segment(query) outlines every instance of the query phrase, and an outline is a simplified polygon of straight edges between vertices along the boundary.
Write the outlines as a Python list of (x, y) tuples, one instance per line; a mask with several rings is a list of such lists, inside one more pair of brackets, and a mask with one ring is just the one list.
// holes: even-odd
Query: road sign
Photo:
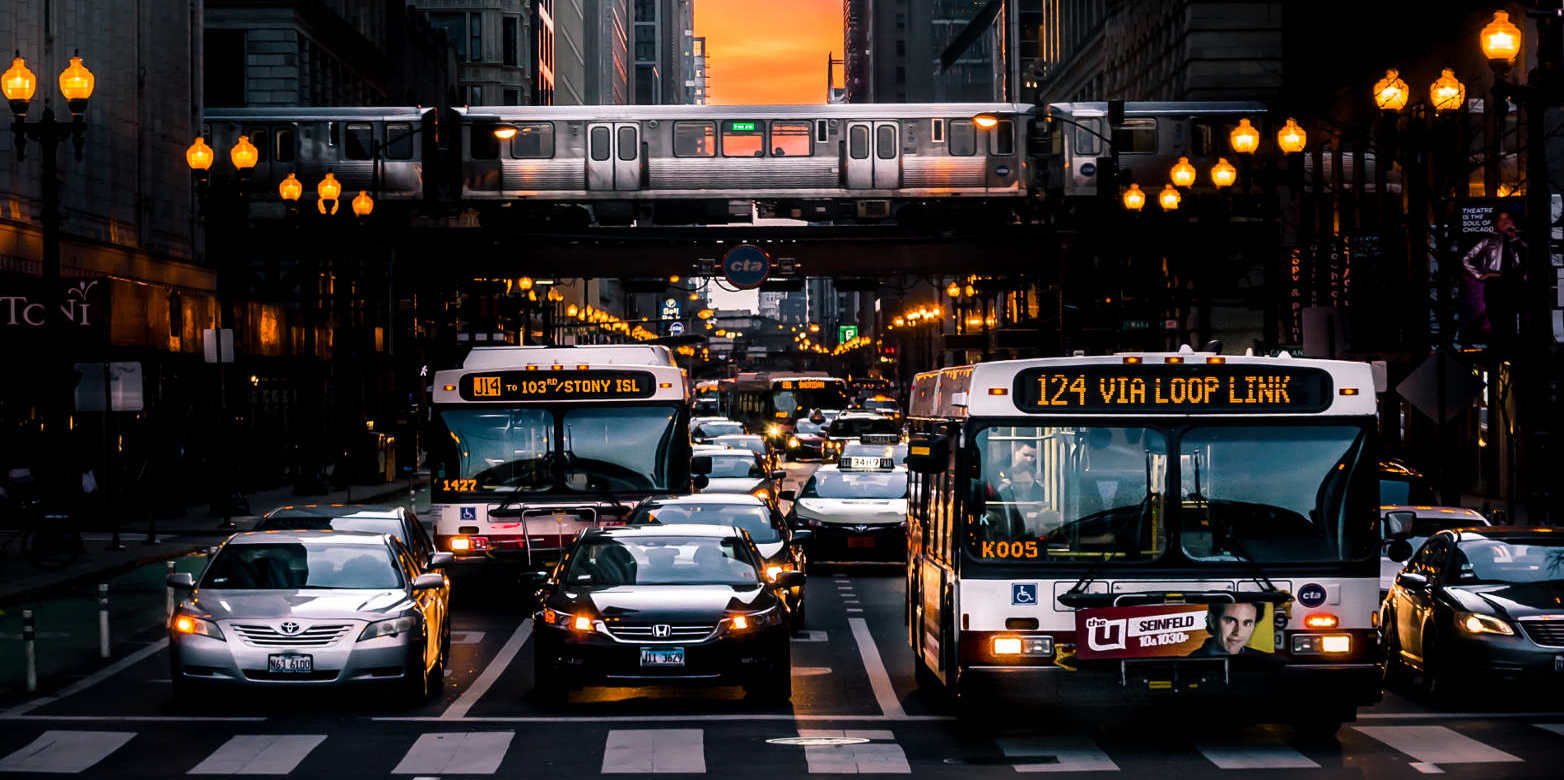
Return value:
[(75, 363), (75, 369), (79, 377), (75, 392), (75, 407), (78, 412), (105, 412), (105, 392), (104, 388), (105, 370), (107, 374), (109, 411), (139, 412), (144, 410), (144, 398), (142, 365), (138, 362), (113, 362), (106, 364), (100, 363)]
[(744, 244), (736, 246), (727, 252), (722, 261), (723, 278), (731, 285), (740, 289), (756, 289), (767, 279), (771, 269), (771, 260), (765, 251), (753, 245)]
[(1396, 391), (1417, 410), (1437, 422), (1446, 422), (1468, 408), (1482, 390), (1482, 384), (1473, 376), (1470, 366), (1448, 354), (1443, 360), (1444, 387), (1440, 389), (1440, 355), (1431, 355), (1410, 375), (1396, 387)]
[(660, 311), (660, 318), (665, 321), (672, 320), (677, 320), (681, 318), (681, 307), (680, 303), (676, 298), (668, 297), (663, 300)]
[(673, 321), (668, 324), (668, 334), (674, 336), (679, 336), (685, 334), (685, 326), (683, 322)]
[[(220, 330), (206, 329), (202, 330), (205, 363), (234, 363), (233, 330), (225, 328)], [(219, 352), (219, 342), (221, 347)]]
[(857, 325), (839, 325), (838, 330), (838, 343), (844, 343), (857, 338), (859, 330)]

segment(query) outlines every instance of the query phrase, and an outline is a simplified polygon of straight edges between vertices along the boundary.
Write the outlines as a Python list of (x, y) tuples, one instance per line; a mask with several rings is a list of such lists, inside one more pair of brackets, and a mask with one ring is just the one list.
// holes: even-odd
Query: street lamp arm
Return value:
[(1094, 129), (1074, 120), (1049, 114), (1045, 117), (1048, 122), (1060, 122), (1073, 126), (1090, 134), (1101, 140), (1116, 154), (1117, 150), (1113, 140)]

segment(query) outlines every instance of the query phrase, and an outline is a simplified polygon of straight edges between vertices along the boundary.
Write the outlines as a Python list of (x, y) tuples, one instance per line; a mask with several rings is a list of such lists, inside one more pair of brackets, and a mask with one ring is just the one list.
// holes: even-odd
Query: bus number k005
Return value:
[(1040, 550), (1038, 541), (994, 541), (990, 540), (981, 542), (979, 546), (979, 553), (981, 558), (1023, 558), (1034, 559), (1039, 557)]

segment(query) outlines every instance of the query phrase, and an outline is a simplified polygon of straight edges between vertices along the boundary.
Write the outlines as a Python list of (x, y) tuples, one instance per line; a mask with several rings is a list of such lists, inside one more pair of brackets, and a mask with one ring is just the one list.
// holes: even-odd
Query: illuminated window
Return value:
[(757, 157), (764, 156), (764, 132), (762, 124), (754, 120), (727, 120), (722, 123), (722, 152), (724, 157)]
[(715, 128), (711, 122), (674, 122), (674, 153), (676, 157), (710, 157), (715, 155)]
[(771, 126), (771, 139), (770, 144), (773, 156), (808, 156), (812, 153), (811, 140), (811, 124), (807, 121), (772, 121)]

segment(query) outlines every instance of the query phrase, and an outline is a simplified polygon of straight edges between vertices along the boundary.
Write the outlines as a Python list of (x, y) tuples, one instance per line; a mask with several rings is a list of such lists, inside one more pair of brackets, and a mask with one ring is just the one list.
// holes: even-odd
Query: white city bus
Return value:
[(667, 348), (648, 344), (562, 347), (488, 347), (472, 349), (460, 369), (436, 371), (433, 384), (431, 453), (432, 510), (437, 548), (455, 553), (458, 566), (507, 562), (534, 569), (553, 563), (567, 542), (583, 528), (622, 523), (635, 503), (649, 495), (691, 492), (688, 381)]
[(942, 369), (917, 376), (910, 401), (908, 624), (920, 685), (943, 687), (964, 705), (981, 702), (1001, 689), (1062, 703), (1132, 705), (1163, 699), (1194, 705), (1199, 699), (1243, 703), (1245, 716), (1331, 731), (1378, 697), (1378, 546), (1374, 379), (1367, 363), (1195, 353), (1182, 352), (1005, 361)]

